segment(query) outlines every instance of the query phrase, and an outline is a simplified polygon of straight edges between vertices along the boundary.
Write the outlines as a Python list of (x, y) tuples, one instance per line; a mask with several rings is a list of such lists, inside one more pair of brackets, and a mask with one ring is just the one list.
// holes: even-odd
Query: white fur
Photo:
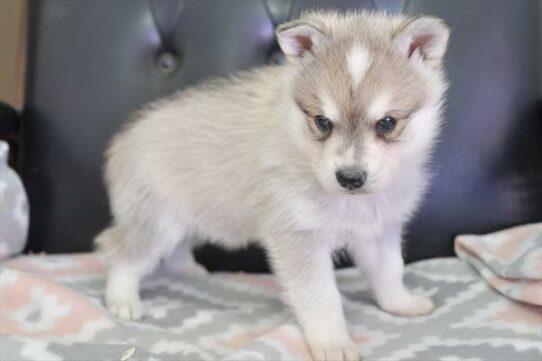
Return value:
[(357, 87), (361, 82), (365, 74), (371, 63), (370, 59), (370, 55), (368, 51), (360, 46), (361, 45), (356, 44), (352, 49), (349, 55), (347, 60), (348, 68), (352, 78), (352, 83), (354, 87)]
[[(110, 262), (105, 301), (111, 313), (123, 318), (139, 319), (143, 312), (139, 292), (139, 280), (157, 265), (161, 258), (170, 256), (166, 266), (173, 271), (204, 273), (190, 254), (193, 239), (216, 241), (226, 247), (243, 247), (250, 240), (257, 240), (267, 249), (272, 266), (284, 289), (285, 302), (291, 306), (316, 359), (357, 360), (359, 353), (348, 333), (334, 276), (331, 253), (344, 245), (351, 251), (357, 264), (365, 271), (379, 305), (384, 309), (397, 314), (411, 316), (430, 312), (434, 305), (426, 297), (411, 295), (402, 282), (401, 229), (416, 209), (427, 182), (425, 164), (437, 133), (441, 102), (445, 86), (443, 75), (432, 70), (423, 75), (432, 86), (433, 98), (408, 121), (414, 124), (406, 132), (403, 142), (393, 146), (382, 143), (370, 132), (343, 152), (346, 160), (364, 165), (373, 175), (364, 193), (348, 194), (335, 181), (336, 155), (341, 139), (332, 137), (327, 143), (316, 142), (308, 133), (307, 120), (294, 101), (293, 80), (302, 64), (291, 64), (264, 68), (187, 90), (154, 103), (138, 114), (137, 119), (114, 138), (107, 153), (106, 176), (113, 218), (111, 227), (102, 232), (96, 240)], [(356, 14), (345, 17), (353, 26), (369, 24), (371, 29), (390, 38), (401, 18), (389, 19), (382, 15)], [(338, 120), (342, 115), (339, 106), (326, 92), (334, 89), (321, 89), (322, 108), (328, 118)], [(381, 94), (372, 105), (371, 111), (377, 116), (387, 110), (392, 100)], [(354, 84), (362, 79), (361, 52), (355, 51), (351, 55), (356, 64), (351, 67)], [(342, 29), (339, 15), (322, 14), (322, 22), (335, 31)], [(299, 33), (312, 35), (313, 29), (288, 27), (289, 35)], [(293, 54), (300, 50), (282, 37), (282, 47)]]
[(327, 93), (323, 92), (320, 97), (321, 102), (324, 115), (331, 120), (335, 122), (341, 118), (341, 115), (339, 110), (337, 106), (332, 99)]
[(390, 98), (389, 94), (383, 92), (378, 94), (374, 99), (369, 106), (368, 112), (368, 116), (372, 119), (376, 120), (380, 119), (385, 116), (387, 111), (390, 110)]

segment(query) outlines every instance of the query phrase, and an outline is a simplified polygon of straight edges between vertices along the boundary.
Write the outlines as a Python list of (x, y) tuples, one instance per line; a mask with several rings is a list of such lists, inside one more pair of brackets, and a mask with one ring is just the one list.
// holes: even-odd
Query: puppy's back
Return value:
[[(169, 204), (175, 205), (175, 211), (190, 217), (197, 215), (205, 218), (202, 223), (215, 222), (218, 232), (228, 233), (228, 225), (220, 225), (221, 221), (233, 219), (241, 223), (252, 212), (259, 197), (249, 193), (258, 191), (262, 175), (259, 149), (272, 135), (269, 129), (274, 107), (281, 94), (283, 68), (277, 67), (267, 67), (257, 70), (239, 74), (231, 78), (214, 80), (154, 102), (136, 114), (120, 133), (114, 137), (107, 152), (105, 176), (115, 220), (126, 214), (133, 214), (135, 205), (150, 205), (165, 207)], [(232, 217), (232, 209), (239, 213)], [(142, 220), (149, 215), (141, 215)], [(239, 229), (239, 225), (229, 225)]]

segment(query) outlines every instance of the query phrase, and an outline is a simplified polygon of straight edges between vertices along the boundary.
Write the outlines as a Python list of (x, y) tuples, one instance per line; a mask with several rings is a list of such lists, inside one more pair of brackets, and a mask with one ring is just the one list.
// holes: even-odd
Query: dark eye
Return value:
[(376, 124), (377, 131), (382, 134), (386, 134), (390, 132), (396, 127), (397, 121), (394, 117), (389, 116), (385, 116), (385, 117), (379, 120)]
[(314, 120), (317, 126), (322, 132), (327, 133), (331, 131), (333, 127), (332, 123), (329, 119), (324, 116), (320, 115), (319, 115), (314, 118)]

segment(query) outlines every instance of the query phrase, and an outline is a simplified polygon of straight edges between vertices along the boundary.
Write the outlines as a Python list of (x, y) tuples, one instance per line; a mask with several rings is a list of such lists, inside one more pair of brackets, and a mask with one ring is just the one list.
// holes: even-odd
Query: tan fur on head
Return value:
[[(441, 20), (428, 17), (415, 18), (376, 16), (371, 13), (362, 12), (350, 14), (328, 13), (307, 13), (299, 20), (279, 27), (277, 31), (282, 46), (287, 54), (296, 58), (302, 57), (305, 61), (292, 63), (298, 68), (292, 81), (292, 94), (307, 125), (305, 130), (306, 136), (321, 139), (321, 132), (313, 125), (315, 116), (324, 115), (332, 120), (334, 131), (317, 147), (312, 147), (311, 163), (323, 185), (330, 190), (342, 191), (334, 177), (336, 169), (345, 166), (358, 166), (368, 173), (367, 186), (362, 190), (367, 192), (383, 189), (398, 170), (398, 164), (408, 156), (410, 143), (416, 142), (415, 149), (428, 148), (432, 143), (431, 135), (416, 140), (410, 128), (425, 127), (424, 133), (436, 136), (439, 124), (437, 119), (426, 120), (418, 116), (421, 110), (432, 108), (436, 114), (431, 118), (437, 118), (441, 100), (446, 88), (443, 71), (440, 66), (448, 38), (448, 30)], [(395, 130), (385, 139), (379, 138), (375, 131), (375, 123), (384, 116), (393, 116), (399, 123)], [(297, 41), (301, 44), (314, 43), (306, 52), (287, 53)], [(315, 32), (297, 31), (309, 24), (320, 24)], [(333, 115), (326, 114), (325, 107), (337, 109)]]
[(106, 293), (107, 308), (118, 317), (138, 319), (143, 311), (139, 293), (139, 280), (163, 258), (171, 254), (170, 269), (200, 274), (206, 271), (195, 262), (190, 250), (194, 243), (209, 239), (229, 248), (245, 246), (249, 240), (256, 240), (266, 248), (274, 270), (283, 287), (285, 301), (292, 308), (316, 359), (357, 360), (360, 353), (348, 334), (339, 293), (335, 285), (331, 253), (346, 246), (373, 289), (376, 301), (385, 310), (396, 314), (412, 316), (428, 313), (435, 307), (428, 298), (410, 293), (404, 286), (401, 247), (401, 229), (416, 210), (428, 181), (426, 166), (439, 129), (441, 108), (446, 85), (442, 62), (449, 31), (441, 21), (430, 17), (412, 18), (375, 13), (351, 13), (313, 12), (277, 28), (277, 39), (289, 61), (283, 65), (260, 68), (225, 79), (214, 80), (157, 101), (139, 112), (134, 121), (113, 138), (107, 153), (105, 178), (113, 217), (112, 225), (96, 238), (110, 265)]

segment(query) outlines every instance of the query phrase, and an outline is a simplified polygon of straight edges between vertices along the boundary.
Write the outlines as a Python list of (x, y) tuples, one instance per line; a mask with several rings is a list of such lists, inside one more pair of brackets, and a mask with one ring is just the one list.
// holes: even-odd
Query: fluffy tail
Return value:
[(97, 235), (94, 240), (95, 249), (109, 257), (113, 256), (116, 253), (120, 243), (120, 238), (116, 229), (114, 226), (110, 226)]

